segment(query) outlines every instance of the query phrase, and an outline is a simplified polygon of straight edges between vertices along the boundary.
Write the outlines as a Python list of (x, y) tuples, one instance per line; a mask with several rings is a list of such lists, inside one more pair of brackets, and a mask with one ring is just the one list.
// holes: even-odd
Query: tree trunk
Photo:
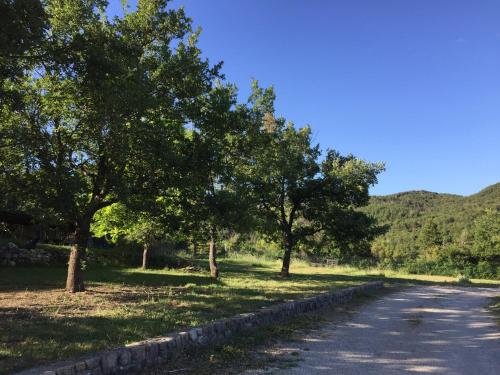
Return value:
[(282, 266), (281, 273), (280, 271), (281, 276), (287, 277), (290, 275), (289, 272), (290, 263), (292, 250), (293, 250), (293, 238), (290, 232), (289, 234), (285, 234), (284, 243), (284, 253)]
[(218, 278), (219, 274), (218, 268), (216, 260), (216, 253), (215, 234), (213, 230), (210, 237), (209, 250), (209, 258), (210, 272), (210, 276), (213, 278)]
[(194, 241), (193, 244), (193, 258), (196, 258), (197, 256), (197, 245), (198, 245), (196, 241)]
[(142, 265), (142, 269), (148, 269), (149, 265), (149, 256), (150, 256), (149, 252), (150, 248), (149, 244), (146, 244), (146, 242), (143, 246), (143, 250)]
[(71, 293), (80, 292), (85, 291), (83, 273), (81, 266), (81, 262), (84, 258), (90, 230), (90, 220), (84, 220), (77, 223), (74, 235), (73, 243), (68, 264), (68, 268), (66, 286), (66, 290)]

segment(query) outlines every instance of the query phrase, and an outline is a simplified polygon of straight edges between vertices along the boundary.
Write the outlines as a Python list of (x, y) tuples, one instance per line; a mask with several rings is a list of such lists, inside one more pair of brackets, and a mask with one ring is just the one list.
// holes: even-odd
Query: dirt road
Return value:
[(489, 297), (500, 294), (498, 289), (423, 286), (418, 286), (388, 295), (363, 307), (351, 320), (339, 323), (332, 322), (309, 334), (299, 341), (281, 344), (277, 349), (288, 353), (298, 359), (293, 367), (282, 369), (273, 369), (249, 371), (244, 374), (340, 374), (344, 375), (395, 374), (500, 375), (500, 328), (485, 308)]

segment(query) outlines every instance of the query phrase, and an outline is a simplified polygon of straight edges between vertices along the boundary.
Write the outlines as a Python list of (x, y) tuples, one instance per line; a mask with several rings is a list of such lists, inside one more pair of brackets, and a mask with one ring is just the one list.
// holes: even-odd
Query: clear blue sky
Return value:
[(345, 153), (352, 153), (366, 160), (386, 162), (387, 170), (380, 177), (378, 185), (372, 189), (372, 194), (386, 194), (409, 190), (426, 190), (468, 195), (500, 180), (500, 0), (342, 0), (174, 0), (172, 7), (184, 5), (186, 12), (203, 31), (200, 40), (200, 47), (212, 63), (223, 60), (226, 79), (239, 87), (242, 100), (247, 98), (251, 78), (257, 78), (263, 86), (274, 85), (277, 95), (277, 112), (299, 125), (311, 124), (317, 142)]

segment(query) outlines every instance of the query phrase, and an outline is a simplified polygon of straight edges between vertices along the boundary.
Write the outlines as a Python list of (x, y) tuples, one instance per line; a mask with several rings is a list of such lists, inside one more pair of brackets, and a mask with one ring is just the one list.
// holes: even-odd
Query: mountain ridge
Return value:
[(500, 192), (500, 181), (487, 186), (479, 191), (475, 193), (468, 195), (464, 195), (451, 193), (441, 192), (436, 192), (423, 189), (413, 190), (409, 190), (395, 193), (387, 194), (379, 194), (371, 195), (371, 197), (380, 198), (392, 197), (397, 196), (403, 195), (420, 194), (427, 194), (445, 196), (451, 196), (463, 198), (468, 198), (479, 195), (483, 194), (488, 193), (492, 190), (498, 189), (499, 194)]

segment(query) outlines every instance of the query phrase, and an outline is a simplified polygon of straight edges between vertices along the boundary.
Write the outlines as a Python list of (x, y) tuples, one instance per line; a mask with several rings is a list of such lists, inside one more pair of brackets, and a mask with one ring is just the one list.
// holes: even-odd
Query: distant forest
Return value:
[(369, 205), (361, 209), (366, 213), (377, 220), (378, 224), (386, 229), (386, 233), (378, 237), (371, 243), (371, 253), (381, 265), (391, 267), (405, 267), (416, 273), (462, 274), (466, 276), (475, 276), (494, 277), (500, 274), (499, 262), (500, 252), (500, 182), (486, 188), (476, 194), (466, 197), (457, 195), (436, 193), (424, 191), (413, 191), (384, 196), (372, 196)]

